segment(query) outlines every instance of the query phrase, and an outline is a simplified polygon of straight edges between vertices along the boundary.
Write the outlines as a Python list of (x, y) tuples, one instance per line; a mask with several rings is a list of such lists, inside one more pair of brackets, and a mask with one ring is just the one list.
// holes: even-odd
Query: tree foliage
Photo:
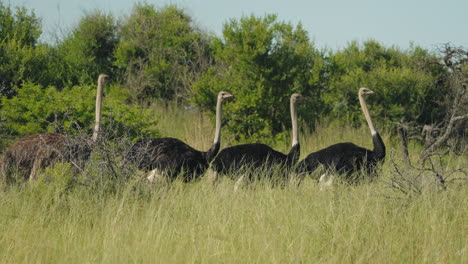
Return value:
[(13, 87), (25, 81), (30, 81), (40, 83), (43, 81), (42, 71), (44, 67), (47, 57), (44, 45), (38, 44), (38, 39), (42, 32), (41, 30), (40, 19), (35, 16), (34, 12), (29, 12), (25, 7), (13, 9), (11, 6), (6, 6), (0, 1), (0, 96), (10, 96), (14, 95)]
[[(13, 137), (20, 137), (36, 133), (51, 132), (59, 132), (67, 134), (77, 134), (82, 133), (91, 135), (95, 117), (95, 103), (96, 89), (95, 85), (75, 86), (60, 91), (53, 86), (45, 87), (31, 83), (24, 83), (21, 88), (16, 89), (18, 95), (10, 99), (5, 97), (0, 101), (1, 111), (0, 120), (7, 134)], [(125, 104), (130, 94), (119, 87), (113, 86), (106, 89), (106, 95), (103, 99), (102, 117), (104, 130), (108, 129), (111, 137), (126, 135), (133, 139), (141, 137), (148, 137), (157, 136), (156, 123), (153, 118), (149, 118), (152, 111), (143, 109), (138, 106)]]
[(102, 73), (110, 74), (114, 79), (118, 79), (118, 72), (113, 65), (114, 61), (114, 52), (118, 43), (117, 24), (112, 15), (105, 14), (99, 11), (94, 11), (85, 15), (80, 21), (77, 27), (57, 46), (55, 54), (50, 61), (53, 66), (57, 82), (56, 86), (69, 86), (94, 82), (95, 77)]
[(352, 42), (344, 49), (333, 54), (329, 59), (329, 67), (327, 71), (330, 75), (325, 96), (325, 101), (327, 105), (327, 109), (332, 117), (355, 124), (362, 122), (363, 118), (357, 95), (358, 87), (367, 87), (375, 91), (376, 95), (369, 99), (372, 114), (378, 121), (390, 121), (415, 120), (422, 122), (436, 118), (439, 112), (433, 99), (441, 91), (437, 81), (439, 76), (443, 69), (427, 63), (436, 58), (421, 48), (414, 47), (406, 51), (401, 51), (396, 48), (385, 48), (376, 41), (370, 40), (360, 45), (356, 42)]
[(173, 6), (167, 6), (159, 10), (148, 4), (137, 4), (130, 15), (124, 21), (120, 33), (122, 39), (116, 51), (116, 64), (126, 70), (126, 86), (135, 91), (138, 99), (151, 98), (157, 98), (167, 100), (178, 99), (187, 95), (191, 83), (207, 65), (209, 61), (208, 41), (204, 34), (195, 28), (190, 17), (183, 10)]
[(268, 15), (262, 18), (252, 16), (230, 21), (224, 25), (223, 38), (214, 40), (213, 48), (216, 65), (211, 67), (194, 86), (195, 96), (195, 102), (203, 107), (214, 110), (216, 94), (219, 90), (228, 90), (237, 97), (234, 102), (226, 106), (225, 117), (228, 122), (227, 128), (241, 141), (250, 142), (261, 140), (267, 143), (274, 139), (274, 134), (277, 138), (282, 136), (281, 132), (290, 130), (289, 98), (292, 93), (297, 92), (312, 98), (313, 104), (307, 105), (308, 111), (300, 114), (307, 120), (315, 120), (318, 116), (317, 111), (320, 107), (319, 81), (322, 73), (323, 63), (321, 55), (310, 42), (307, 33), (300, 24), (294, 27), (290, 24), (277, 21), (276, 15)]

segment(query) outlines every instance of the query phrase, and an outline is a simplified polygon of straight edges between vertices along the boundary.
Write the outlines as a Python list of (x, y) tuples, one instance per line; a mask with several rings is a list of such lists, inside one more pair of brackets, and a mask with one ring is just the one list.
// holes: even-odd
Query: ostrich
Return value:
[(70, 162), (77, 166), (73, 161), (84, 160), (88, 158), (91, 151), (91, 145), (97, 141), (99, 136), (101, 121), (102, 90), (104, 84), (108, 79), (108, 75), (100, 74), (98, 80), (96, 102), (96, 116), (94, 129), (91, 143), (86, 140), (76, 138), (72, 138), (59, 133), (48, 133), (31, 135), (18, 140), (6, 149), (2, 161), (2, 172), (0, 176), (3, 176), (7, 181), (16, 167), (26, 180), (33, 180), (37, 178), (39, 170), (53, 164), (58, 161), (65, 161)]
[[(292, 147), (290, 151), (287, 155), (277, 151), (265, 144), (257, 143), (239, 145), (223, 149), (214, 160), (212, 164), (212, 169), (209, 180), (214, 184), (218, 179), (220, 174), (230, 174), (241, 171), (243, 169), (249, 170), (246, 177), (252, 177), (253, 169), (265, 166), (279, 165), (289, 169), (297, 163), (300, 153), (300, 147), (298, 134), (297, 117), (297, 111), (296, 104), (303, 96), (299, 94), (295, 93), (291, 95), (290, 102), (290, 109), (292, 125)], [(238, 189), (245, 179), (246, 175), (244, 173), (237, 181), (234, 188), (236, 190)]]
[(350, 176), (364, 167), (367, 171), (368, 175), (373, 175), (378, 162), (384, 160), (386, 151), (384, 143), (373, 125), (364, 97), (366, 95), (375, 93), (367, 88), (360, 88), (358, 94), (359, 99), (364, 115), (366, 119), (372, 136), (374, 148), (373, 150), (369, 150), (348, 142), (344, 143), (338, 143), (318, 151), (310, 154), (297, 165), (297, 172), (302, 179), (305, 174), (315, 171), (318, 167), (323, 166), (327, 172), (321, 176), (319, 182), (325, 185), (331, 185), (334, 177), (330, 172), (335, 172), (344, 176), (349, 183), (354, 183)]
[(222, 104), (224, 100), (233, 97), (230, 93), (222, 91), (218, 93), (216, 109), (216, 123), (214, 141), (212, 147), (206, 152), (196, 150), (179, 139), (169, 137), (152, 139), (143, 139), (133, 144), (125, 160), (136, 163), (138, 168), (145, 171), (150, 171), (147, 178), (151, 182), (160, 182), (175, 178), (183, 171), (183, 181), (188, 182), (202, 174), (208, 168), (209, 164), (220, 149), (221, 133)]

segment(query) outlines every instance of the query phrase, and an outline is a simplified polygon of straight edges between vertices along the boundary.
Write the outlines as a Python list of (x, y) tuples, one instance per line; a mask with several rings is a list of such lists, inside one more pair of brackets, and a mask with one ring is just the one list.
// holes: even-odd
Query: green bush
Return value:
[(119, 71), (113, 66), (114, 58), (114, 52), (119, 41), (117, 24), (113, 16), (105, 14), (99, 11), (94, 11), (84, 16), (80, 21), (77, 27), (60, 42), (55, 48), (55, 56), (51, 60), (50, 70), (55, 74), (57, 80), (56, 85), (58, 87), (69, 86), (94, 82), (96, 76), (102, 73), (109, 74), (114, 79), (119, 79)]
[(324, 97), (325, 102), (330, 116), (343, 122), (350, 123), (355, 125), (364, 122), (357, 95), (358, 88), (366, 86), (377, 93), (369, 98), (369, 107), (373, 117), (378, 120), (383, 122), (407, 120), (430, 123), (438, 113), (436, 105), (433, 97), (440, 89), (437, 82), (441, 68), (436, 68), (428, 62), (436, 60), (435, 56), (418, 47), (403, 51), (396, 48), (386, 48), (375, 41), (369, 40), (360, 45), (356, 42), (352, 42), (344, 49), (333, 54), (329, 59), (329, 84)]
[(283, 137), (290, 129), (289, 97), (292, 93), (297, 92), (309, 97), (313, 103), (307, 106), (307, 112), (300, 113), (301, 117), (311, 122), (317, 119), (321, 103), (319, 87), (319, 83), (323, 68), (323, 62), (322, 55), (313, 46), (310, 42), (307, 33), (300, 24), (294, 27), (290, 24), (276, 21), (276, 15), (268, 15), (262, 18), (258, 18), (253, 16), (240, 18), (240, 21), (232, 20), (224, 25), (223, 39), (215, 39), (213, 46), (214, 54), (217, 64), (209, 69), (198, 82), (194, 83), (195, 103), (214, 112), (216, 95), (219, 90), (226, 90), (231, 92), (236, 98), (234, 102), (226, 105), (225, 118), (227, 122), (227, 128), (236, 136), (238, 141), (247, 142), (263, 141), (267, 143)]
[(40, 19), (35, 16), (34, 12), (30, 12), (25, 8), (16, 8), (15, 12), (12, 7), (6, 6), (0, 2), (0, 96), (7, 96), (12, 97), (15, 93), (13, 87), (19, 85), (25, 81), (29, 81), (37, 83), (43, 83), (47, 82), (47, 75), (43, 75), (47, 59), (47, 46), (38, 43), (38, 39), (42, 32), (41, 30)]
[(5, 6), (0, 2), (0, 96), (12, 97), (16, 93), (14, 87), (21, 88), (23, 81), (41, 85), (45, 87), (52, 85), (58, 88), (86, 84), (94, 81), (97, 75), (103, 73), (109, 74), (117, 80), (119, 71), (113, 65), (113, 54), (118, 41), (116, 22), (112, 16), (103, 14), (97, 11), (88, 14), (82, 18), (77, 26), (63, 39), (59, 39), (56, 44), (52, 45), (38, 42), (42, 32), (40, 19), (36, 17), (33, 11), (29, 12), (25, 7), (16, 8), (16, 13), (11, 6)]
[[(77, 134), (82, 133), (91, 134), (95, 118), (95, 101), (96, 89), (95, 85), (87, 86), (76, 86), (58, 91), (55, 87), (51, 86), (44, 88), (39, 85), (26, 83), (17, 91), (18, 95), (10, 99), (4, 97), (1, 101), (1, 120), (7, 133), (16, 137), (20, 137), (31, 134), (56, 131), (68, 134)], [(145, 110), (138, 106), (125, 104), (130, 96), (130, 92), (115, 86), (106, 87), (103, 102), (103, 130), (108, 132), (111, 137), (117, 137), (127, 136), (134, 139), (159, 135), (155, 128), (156, 122), (154, 117), (150, 116), (150, 110)]]
[(151, 98), (156, 98), (165, 100), (180, 99), (187, 96), (191, 83), (208, 64), (208, 41), (205, 35), (194, 26), (191, 17), (182, 10), (174, 6), (168, 6), (158, 10), (153, 5), (145, 4), (137, 4), (131, 13), (123, 22), (120, 32), (121, 39), (115, 54), (116, 60), (115, 64), (126, 70), (126, 86), (133, 90), (137, 99), (144, 100)]

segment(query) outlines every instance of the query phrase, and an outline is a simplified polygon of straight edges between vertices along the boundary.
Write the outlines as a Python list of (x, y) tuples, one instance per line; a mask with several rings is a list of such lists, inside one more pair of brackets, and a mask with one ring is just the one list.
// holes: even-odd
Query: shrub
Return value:
[(330, 116), (344, 123), (361, 124), (363, 117), (358, 100), (357, 91), (359, 87), (368, 87), (377, 93), (368, 99), (372, 115), (377, 120), (389, 122), (390, 121), (412, 120), (420, 122), (426, 122), (433, 119), (439, 114), (434, 100), (430, 98), (441, 92), (437, 84), (439, 74), (443, 69), (429, 64), (430, 61), (435, 60), (435, 56), (422, 49), (417, 47), (404, 51), (394, 48), (386, 48), (375, 41), (369, 40), (360, 45), (356, 42), (352, 42), (344, 49), (330, 56), (327, 72), (330, 74), (328, 87), (324, 96), (325, 103)]
[(56, 87), (69, 86), (94, 82), (96, 76), (102, 73), (110, 74), (114, 80), (119, 78), (119, 71), (113, 66), (114, 58), (114, 52), (119, 41), (117, 31), (117, 24), (113, 16), (102, 13), (98, 10), (85, 15), (79, 22), (76, 28), (61, 41), (55, 48), (55, 56), (50, 61), (50, 68), (57, 80)]
[[(1, 120), (7, 133), (16, 137), (45, 132), (60, 132), (68, 134), (74, 134), (83, 133), (90, 134), (95, 120), (95, 98), (96, 90), (95, 86), (76, 86), (58, 91), (55, 87), (51, 86), (44, 88), (39, 85), (25, 83), (21, 89), (17, 89), (18, 95), (10, 99), (3, 98), (1, 102)], [(158, 133), (155, 128), (156, 123), (155, 118), (150, 116), (150, 111), (134, 105), (129, 105), (124, 102), (130, 97), (130, 92), (116, 86), (106, 87), (103, 102), (103, 128), (112, 128), (111, 137), (127, 135), (130, 139), (156, 136)]]
[(213, 44), (214, 56), (217, 64), (211, 67), (194, 86), (195, 98), (195, 103), (214, 112), (216, 93), (220, 90), (230, 91), (236, 98), (234, 102), (226, 105), (225, 118), (227, 122), (227, 127), (241, 142), (253, 142), (259, 140), (266, 142), (281, 138), (285, 135), (283, 131), (289, 131), (290, 125), (289, 102), (290, 95), (296, 91), (312, 98), (314, 104), (308, 105), (308, 111), (300, 113), (302, 117), (312, 122), (318, 118), (318, 110), (321, 106), (319, 87), (319, 81), (323, 67), (323, 60), (321, 55), (309, 41), (307, 33), (300, 24), (294, 27), (290, 24), (276, 21), (276, 15), (268, 15), (262, 18), (258, 18), (253, 16), (240, 18), (240, 21), (232, 20), (224, 25), (223, 39), (216, 39)]
[(42, 83), (47, 81), (43, 74), (47, 58), (46, 54), (47, 46), (38, 43), (38, 39), (41, 33), (40, 19), (35, 16), (34, 12), (30, 12), (25, 8), (16, 8), (16, 13), (10, 6), (6, 6), (0, 2), (0, 96), (7, 96), (12, 97), (15, 93), (13, 87), (19, 85), (25, 81), (32, 81), (38, 83)]
[(126, 72), (126, 86), (134, 92), (136, 99), (145, 100), (149, 98), (156, 98), (165, 100), (180, 99), (187, 97), (191, 82), (207, 67), (209, 62), (208, 41), (206, 36), (194, 26), (191, 17), (182, 10), (174, 6), (168, 6), (158, 10), (154, 6), (147, 4), (137, 4), (130, 15), (124, 20), (120, 31), (121, 41), (118, 46), (115, 54), (117, 66), (124, 68)]

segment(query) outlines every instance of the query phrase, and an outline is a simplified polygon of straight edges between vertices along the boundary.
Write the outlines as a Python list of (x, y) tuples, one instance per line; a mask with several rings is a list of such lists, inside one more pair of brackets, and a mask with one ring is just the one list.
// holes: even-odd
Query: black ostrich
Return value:
[(129, 152), (126, 157), (126, 161), (135, 163), (139, 169), (146, 171), (151, 171), (147, 178), (150, 182), (172, 180), (176, 178), (183, 171), (183, 181), (188, 182), (198, 177), (205, 172), (211, 162), (220, 149), (221, 131), (222, 104), (225, 99), (234, 97), (226, 92), (222, 91), (218, 93), (216, 109), (216, 124), (214, 142), (210, 150), (205, 152), (197, 150), (182, 141), (178, 139), (169, 137), (152, 139), (143, 139), (133, 144)]
[(212, 163), (211, 168), (210, 180), (213, 184), (216, 182), (220, 175), (231, 174), (244, 170), (248, 171), (247, 175), (243, 173), (236, 183), (234, 188), (236, 191), (246, 178), (247, 177), (252, 177), (253, 171), (257, 168), (267, 168), (276, 165), (284, 166), (288, 170), (297, 163), (300, 153), (300, 148), (297, 124), (297, 114), (296, 103), (303, 97), (299, 94), (295, 93), (291, 95), (290, 102), (290, 108), (292, 124), (292, 147), (290, 151), (287, 155), (277, 151), (267, 145), (259, 143), (239, 145), (223, 149), (216, 157)]
[(337, 173), (350, 183), (356, 183), (355, 179), (350, 178), (352, 174), (365, 168), (369, 176), (374, 176), (376, 165), (385, 158), (385, 145), (373, 124), (363, 95), (373, 94), (374, 92), (366, 88), (360, 88), (358, 94), (360, 103), (372, 135), (374, 150), (369, 150), (348, 142), (335, 144), (316, 152), (310, 154), (297, 165), (297, 172), (302, 179), (305, 174), (314, 172), (318, 167), (323, 166), (326, 171), (320, 178), (320, 183), (327, 185), (331, 185), (333, 181), (333, 173)]
[(7, 148), (2, 159), (2, 170), (0, 177), (8, 181), (15, 167), (25, 179), (33, 180), (36, 179), (40, 169), (51, 165), (59, 161), (69, 162), (78, 167), (77, 162), (82, 162), (87, 160), (95, 143), (98, 139), (100, 130), (101, 120), (102, 93), (103, 85), (108, 79), (108, 75), (100, 74), (98, 80), (96, 102), (96, 115), (94, 131), (91, 139), (80, 137), (71, 137), (58, 133), (47, 133), (31, 135), (20, 139)]

